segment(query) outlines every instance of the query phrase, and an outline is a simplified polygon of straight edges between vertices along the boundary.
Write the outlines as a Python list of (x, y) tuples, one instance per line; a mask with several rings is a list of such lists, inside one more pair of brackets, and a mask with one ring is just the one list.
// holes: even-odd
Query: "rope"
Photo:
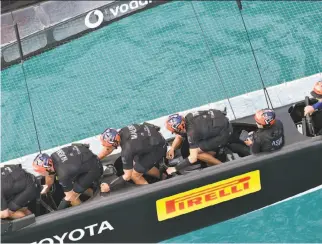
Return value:
[(36, 134), (37, 143), (38, 143), (39, 152), (41, 153), (41, 149), (40, 142), (36, 125), (35, 116), (34, 118), (34, 113), (31, 101), (29, 89), (26, 77), (26, 74), (23, 63), (24, 63), (23, 53), (22, 48), (21, 41), (19, 33), (17, 24), (15, 20), (14, 19), (12, 12), (11, 13), (12, 19), (14, 24), (15, 32), (19, 49), (20, 59), (20, 63), (22, 68), (25, 84), (28, 96), (28, 99), (31, 111), (33, 122)]
[(261, 81), (261, 82), (265, 96), (267, 105), (269, 109), (269, 101), (271, 105), (272, 110), (273, 109), (274, 109), (271, 101), (269, 95), (262, 77), (262, 75), (260, 71), (258, 62), (252, 45), (247, 28), (243, 17), (242, 11), (242, 7), (241, 0), (236, 0), (238, 7), (239, 11), (243, 24), (245, 30), (247, 35), (248, 41), (250, 45), (252, 52), (252, 53), (254, 57), (257, 68)]
[(202, 33), (204, 41), (205, 42), (209, 53), (211, 57), (214, 64), (214, 65), (219, 77), (221, 85), (222, 85), (225, 95), (231, 108), (234, 117), (236, 120), (236, 117), (231, 103), (226, 90), (223, 84), (223, 80), (218, 68), (218, 67), (212, 54), (211, 51), (210, 47), (206, 39), (206, 36), (199, 19), (197, 15), (197, 13), (194, 7), (194, 5), (192, 1), (190, 1), (191, 4), (197, 21), (200, 29)]

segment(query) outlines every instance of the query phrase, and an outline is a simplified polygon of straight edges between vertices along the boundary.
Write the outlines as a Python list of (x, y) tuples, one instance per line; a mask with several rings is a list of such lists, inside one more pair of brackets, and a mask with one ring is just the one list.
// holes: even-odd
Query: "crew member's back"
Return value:
[(83, 145), (72, 145), (60, 149), (52, 154), (51, 156), (53, 163), (57, 176), (62, 184), (65, 180), (69, 181), (74, 178), (91, 170), (93, 164), (97, 163), (99, 166), (99, 162), (97, 162), (96, 155), (91, 152), (88, 148)]
[(46, 154), (41, 154), (37, 155), (33, 162), (33, 167), (36, 172), (46, 177), (46, 181), (45, 190), (42, 191), (42, 195), (46, 193), (54, 183), (55, 175), (57, 175), (58, 180), (63, 189), (65, 194), (65, 198), (63, 198), (57, 209), (60, 210), (69, 207), (70, 205), (75, 206), (81, 203), (79, 197), (82, 193), (91, 196), (95, 187), (99, 182), (99, 180), (103, 172), (103, 167), (100, 161), (94, 153), (89, 148), (89, 146), (82, 144), (72, 144), (71, 146), (67, 146), (60, 149), (55, 152), (50, 156)]
[[(204, 147), (204, 151), (209, 151), (217, 147), (217, 144), (226, 144), (228, 140), (230, 130), (228, 118), (219, 110), (211, 109), (207, 111), (198, 111), (191, 113), (189, 113), (185, 116), (188, 140), (197, 143), (201, 143), (200, 148), (203, 149)], [(213, 137), (217, 139), (214, 141), (210, 139), (208, 143), (204, 143), (204, 140)]]
[(149, 153), (156, 146), (161, 145), (165, 145), (165, 140), (163, 137), (154, 127), (145, 125), (132, 124), (121, 129), (119, 133), (121, 138), (120, 145), (123, 151), (130, 150), (133, 155)]

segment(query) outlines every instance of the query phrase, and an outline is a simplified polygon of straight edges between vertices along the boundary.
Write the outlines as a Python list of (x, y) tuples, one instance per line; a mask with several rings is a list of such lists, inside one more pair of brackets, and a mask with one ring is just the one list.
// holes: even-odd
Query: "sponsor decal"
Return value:
[[(103, 11), (97, 9), (89, 12), (86, 16), (85, 19), (85, 23), (86, 27), (91, 28), (95, 28), (99, 27), (102, 23), (104, 19), (104, 13), (106, 17), (106, 19), (110, 20), (121, 16), (134, 11), (145, 7), (149, 4), (152, 3), (152, 0), (138, 1), (135, 0), (127, 2), (116, 5), (113, 5), (113, 7), (109, 7), (105, 9), (101, 10)], [(94, 14), (98, 18), (93, 22), (89, 21)]]
[(90, 236), (98, 235), (102, 233), (104, 231), (109, 230), (111, 231), (115, 229), (111, 225), (108, 221), (104, 221), (99, 224), (100, 223), (96, 223), (92, 225), (87, 226), (82, 229), (75, 229), (69, 232), (66, 232), (60, 236), (56, 235), (50, 238), (45, 238), (41, 240), (38, 242), (33, 242), (30, 244), (37, 244), (48, 243), (52, 244), (55, 243), (59, 243), (61, 244), (66, 243), (77, 242), (81, 240), (85, 235)]
[[(90, 12), (86, 15), (85, 19), (85, 23), (86, 27), (91, 28), (95, 28), (99, 26), (100, 26), (103, 21), (104, 17), (102, 12), (99, 10), (94, 10)], [(93, 13), (95, 16), (96, 14), (97, 18), (96, 22), (92, 23), (90, 22), (90, 18)]]
[(171, 196), (161, 199), (156, 202), (157, 214), (158, 220), (161, 221), (172, 218), (198, 210), (224, 202), (256, 192), (261, 190), (260, 174), (259, 170), (257, 170), (211, 184), (197, 188)]

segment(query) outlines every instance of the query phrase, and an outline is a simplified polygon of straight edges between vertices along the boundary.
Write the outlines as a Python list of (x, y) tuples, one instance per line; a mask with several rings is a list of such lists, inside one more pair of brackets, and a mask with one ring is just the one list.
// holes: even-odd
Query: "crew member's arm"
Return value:
[(123, 169), (124, 173), (122, 177), (125, 181), (129, 181), (130, 180), (132, 176), (133, 168), (134, 155), (132, 151), (125, 147), (124, 146), (124, 150), (122, 150), (121, 157), (123, 165)]
[(257, 154), (261, 152), (261, 144), (260, 139), (256, 136), (255, 132), (252, 139), (248, 138), (245, 142), (246, 145), (249, 146), (252, 154)]
[(197, 142), (195, 142), (190, 132), (190, 136), (189, 134), (187, 135), (189, 146), (189, 153), (190, 153), (189, 157), (184, 159), (180, 162), (174, 167), (170, 167), (167, 169), (167, 173), (170, 174), (181, 170), (187, 167), (192, 164), (197, 162), (199, 149)]
[(43, 191), (42, 189), (41, 194), (46, 194), (54, 183), (55, 179), (55, 175), (47, 175), (49, 176), (45, 176), (45, 185), (43, 187)]
[(306, 116), (307, 114), (311, 115), (315, 110), (322, 110), (322, 102), (320, 101), (318, 102), (311, 106), (311, 105), (305, 107), (304, 110), (304, 115)]
[(103, 147), (103, 148), (98, 155), (98, 159), (100, 160), (104, 158), (112, 153), (114, 149), (113, 147)]
[(199, 149), (198, 143), (195, 139), (193, 133), (193, 131), (187, 133), (187, 137), (189, 145), (189, 154), (190, 154), (188, 158), (190, 164), (197, 162), (198, 158), (197, 160)]
[(172, 144), (170, 149), (167, 154), (167, 158), (169, 159), (173, 159), (174, 155), (174, 151), (179, 148), (181, 144), (183, 139), (182, 139), (181, 135), (176, 135), (176, 136)]
[(112, 181), (110, 184), (103, 182), (101, 184), (101, 192), (109, 192), (109, 191), (117, 189), (125, 185), (125, 183), (131, 179), (133, 171), (133, 164), (134, 156), (131, 150), (130, 150), (124, 146), (123, 146), (121, 154), (122, 164), (123, 162), (123, 168), (124, 174), (121, 176)]
[(79, 197), (80, 194), (73, 191), (73, 179), (70, 177), (66, 177), (62, 179), (60, 177), (59, 182), (61, 186), (62, 186), (65, 194), (65, 196), (60, 203), (57, 209), (59, 210), (64, 209), (70, 206), (70, 205), (75, 206), (80, 204), (81, 202), (78, 197)]
[(318, 101), (320, 102), (315, 103), (313, 106), (314, 109), (317, 110), (322, 110), (322, 101)]

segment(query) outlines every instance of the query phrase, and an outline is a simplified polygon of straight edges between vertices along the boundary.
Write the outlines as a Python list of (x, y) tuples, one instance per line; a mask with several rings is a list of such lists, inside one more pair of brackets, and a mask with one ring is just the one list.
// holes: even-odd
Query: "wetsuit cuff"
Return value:
[(318, 102), (314, 104), (313, 107), (315, 110), (322, 109), (322, 102)]
[(190, 164), (191, 166), (191, 164), (188, 158), (185, 158), (184, 160), (178, 163), (175, 167), (176, 171), (182, 170), (183, 169), (189, 166)]
[(57, 209), (57, 210), (61, 210), (66, 208), (69, 207), (71, 202), (70, 201), (66, 201), (64, 198), (60, 203)]

